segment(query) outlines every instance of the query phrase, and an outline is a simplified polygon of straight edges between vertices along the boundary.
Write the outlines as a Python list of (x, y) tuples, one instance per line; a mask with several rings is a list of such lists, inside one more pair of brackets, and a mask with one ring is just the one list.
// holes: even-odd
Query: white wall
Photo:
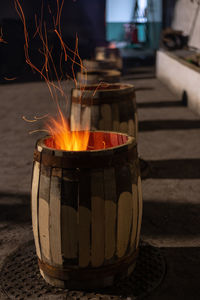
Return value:
[[(135, 0), (107, 0), (106, 3), (106, 21), (109, 22), (130, 22), (133, 16), (133, 13)], [(100, 1), (102, 0), (98, 0)]]
[(179, 98), (182, 98), (183, 92), (187, 92), (188, 102), (188, 106), (194, 111), (200, 115), (200, 84), (199, 86), (200, 78), (200, 73), (195, 70), (191, 67), (189, 67), (176, 59), (176, 58), (172, 57), (172, 54), (160, 50), (157, 51), (156, 64), (156, 72), (157, 78), (166, 84), (172, 91), (176, 93)]
[[(172, 23), (172, 28), (176, 29), (177, 30), (182, 30), (185, 35), (189, 35), (192, 31), (192, 27), (194, 20), (198, 7), (197, 0), (195, 0), (192, 2), (189, 0), (178, 0), (175, 6), (174, 17), (174, 19)], [(189, 45), (197, 48), (200, 49), (200, 9), (199, 11), (193, 32), (189, 39)]]

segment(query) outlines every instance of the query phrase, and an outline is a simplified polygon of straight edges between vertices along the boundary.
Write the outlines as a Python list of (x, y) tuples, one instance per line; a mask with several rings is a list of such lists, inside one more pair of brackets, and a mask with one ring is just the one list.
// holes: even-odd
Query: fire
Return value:
[[(80, 68), (82, 76), (87, 76), (86, 70), (84, 67), (78, 51), (78, 39), (76, 36), (76, 42), (74, 51), (69, 48), (63, 40), (61, 30), (60, 22), (62, 10), (64, 4), (64, 0), (61, 1), (61, 6), (58, 0), (56, 0), (57, 6), (57, 12), (56, 16), (52, 16), (53, 24), (50, 32), (54, 32), (61, 46), (60, 61), (60, 70), (61, 76), (59, 75), (53, 60), (52, 52), (52, 48), (49, 47), (48, 36), (48, 32), (46, 24), (42, 18), (38, 20), (37, 15), (35, 18), (36, 31), (33, 37), (34, 38), (38, 35), (42, 44), (42, 48), (38, 50), (43, 57), (44, 64), (41, 69), (32, 63), (29, 53), (29, 43), (30, 37), (27, 30), (26, 21), (20, 0), (14, 0), (16, 10), (22, 21), (24, 29), (25, 42), (24, 47), (26, 62), (31, 68), (34, 71), (38, 72), (43, 80), (47, 83), (51, 96), (55, 103), (57, 111), (57, 118), (50, 117), (45, 125), (45, 132), (48, 131), (52, 138), (48, 139), (47, 146), (55, 148), (55, 149), (71, 151), (82, 151), (87, 150), (90, 134), (88, 130), (90, 124), (88, 124), (87, 128), (80, 128), (83, 130), (79, 132), (80, 124), (77, 124), (75, 132), (70, 130), (70, 121), (63, 114), (58, 100), (60, 95), (63, 100), (64, 98), (65, 108), (66, 112), (70, 105), (69, 100), (62, 87), (61, 81), (68, 79), (70, 77), (63, 73), (62, 63), (66, 63), (69, 59), (71, 63), (72, 74), (75, 85), (77, 86), (77, 82), (75, 76), (74, 65), (76, 65)], [(34, 120), (28, 120), (30, 123), (41, 118), (34, 117)], [(52, 14), (50, 6), (48, 6), (50, 15)], [(84, 86), (79, 85), (81, 89), (84, 90)], [(36, 132), (41, 130), (35, 130), (31, 132)], [(56, 82), (54, 79), (56, 76)], [(25, 116), (23, 119), (26, 120)], [(43, 13), (41, 13), (42, 17)], [(81, 97), (80, 102), (81, 104)]]
[(47, 140), (46, 145), (53, 148), (60, 150), (71, 151), (83, 151), (87, 150), (88, 146), (89, 138), (90, 134), (88, 130), (82, 131), (70, 131), (70, 127), (68, 121), (64, 118), (62, 113), (60, 111), (60, 115), (58, 119), (51, 118), (49, 119), (49, 123), (46, 124), (47, 129), (50, 134), (52, 138)]

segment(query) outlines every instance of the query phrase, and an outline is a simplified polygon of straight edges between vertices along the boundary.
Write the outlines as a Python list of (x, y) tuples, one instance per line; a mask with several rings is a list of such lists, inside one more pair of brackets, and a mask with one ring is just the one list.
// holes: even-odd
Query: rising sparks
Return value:
[[(51, 96), (56, 104), (57, 114), (57, 118), (49, 117), (45, 127), (51, 135), (54, 142), (54, 147), (57, 149), (78, 151), (79, 150), (86, 150), (87, 148), (89, 137), (89, 131), (88, 133), (89, 123), (85, 131), (79, 131), (80, 124), (77, 124), (77, 128), (73, 131), (70, 130), (70, 123), (68, 119), (64, 117), (64, 115), (61, 110), (58, 100), (58, 92), (65, 100), (66, 109), (69, 105), (69, 101), (61, 85), (61, 81), (70, 77), (66, 74), (64, 77), (62, 63), (64, 57), (64, 63), (71, 61), (72, 77), (76, 86), (77, 86), (77, 82), (74, 69), (75, 65), (80, 67), (82, 76), (87, 76), (86, 70), (84, 67), (78, 51), (78, 38), (76, 35), (75, 51), (71, 50), (63, 40), (61, 30), (61, 15), (64, 3), (64, 0), (62, 1), (60, 6), (59, 0), (56, 0), (57, 4), (57, 13), (54, 17), (51, 8), (48, 4), (48, 10), (51, 16), (52, 14), (53, 27), (50, 31), (55, 33), (61, 46), (60, 61), (60, 76), (57, 71), (52, 54), (52, 50), (49, 46), (47, 25), (43, 20), (43, 6), (41, 10), (41, 18), (35, 17), (36, 30), (33, 37), (38, 36), (42, 44), (42, 49), (37, 49), (43, 57), (43, 64), (41, 68), (35, 66), (31, 60), (29, 53), (29, 42), (30, 38), (28, 33), (25, 16), (19, 0), (14, 0), (16, 10), (23, 24), (24, 29), (25, 41), (24, 48), (26, 63), (44, 79), (49, 89)], [(28, 122), (32, 123), (36, 122), (39, 118), (34, 117), (31, 121), (24, 116), (23, 119)], [(84, 91), (84, 86), (80, 85), (80, 89)], [(34, 130), (33, 132), (38, 132), (38, 130)], [(56, 81), (52, 80), (56, 77)]]

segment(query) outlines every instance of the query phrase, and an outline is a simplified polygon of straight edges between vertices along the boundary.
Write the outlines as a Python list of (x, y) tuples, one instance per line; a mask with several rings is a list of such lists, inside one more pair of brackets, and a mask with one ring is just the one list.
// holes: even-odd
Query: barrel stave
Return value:
[(116, 247), (117, 239), (116, 241), (117, 233), (117, 203), (116, 192), (115, 173), (115, 169), (113, 168), (108, 168), (104, 169), (104, 187), (105, 209), (105, 260), (107, 261), (112, 260), (112, 259), (116, 253)]
[(41, 165), (40, 170), (40, 174), (39, 195), (39, 214), (38, 212), (39, 220), (39, 234), (41, 249), (41, 255), (42, 259), (48, 263), (51, 262), (50, 244), (49, 233), (49, 228), (50, 212), (49, 208), (50, 198), (50, 185), (51, 171), (51, 167), (46, 167), (48, 166)]
[(50, 195), (50, 220), (49, 224), (50, 240), (51, 258), (51, 262), (53, 266), (62, 266), (63, 264), (62, 250), (61, 243), (61, 197), (62, 169), (60, 168), (52, 168), (51, 178)]
[(78, 265), (78, 194), (79, 176), (78, 171), (74, 170), (63, 169), (62, 172), (61, 195), (61, 232), (62, 242), (63, 266), (72, 265)]
[(40, 173), (40, 163), (36, 161), (33, 163), (33, 167), (32, 186), (32, 201), (31, 199), (32, 207), (32, 225), (35, 243), (36, 251), (37, 255), (41, 260), (41, 253), (39, 235), (39, 222), (38, 209), (39, 195), (39, 191)]
[(91, 174), (90, 169), (81, 169), (80, 172), (79, 193), (79, 265), (81, 268), (89, 266), (91, 261), (91, 239), (92, 241), (91, 232), (92, 221), (91, 202), (90, 200), (91, 196)]

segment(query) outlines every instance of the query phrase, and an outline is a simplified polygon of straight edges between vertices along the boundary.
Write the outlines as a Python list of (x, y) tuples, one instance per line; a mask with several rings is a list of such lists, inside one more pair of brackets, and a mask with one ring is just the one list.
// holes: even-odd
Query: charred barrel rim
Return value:
[[(121, 74), (121, 72), (117, 70), (93, 70), (89, 71), (85, 72), (87, 73), (83, 73), (83, 75), (94, 75), (106, 77), (109, 76), (120, 76)], [(80, 71), (78, 74), (82, 75), (81, 74)]]
[[(46, 140), (50, 138), (51, 138), (51, 136), (47, 136), (43, 138), (38, 141), (38, 145), (42, 146), (42, 148), (52, 150), (63, 152), (70, 155), (74, 155), (75, 153), (79, 153), (80, 155), (87, 154), (87, 152), (90, 156), (93, 153), (98, 154), (98, 153), (102, 154), (102, 151), (106, 151), (107, 154), (109, 154), (108, 151), (111, 151), (112, 153), (110, 154), (114, 154), (113, 153), (112, 151), (114, 148), (115, 150), (124, 148), (124, 151), (128, 151), (127, 150), (126, 146), (132, 147), (136, 146), (135, 138), (126, 134), (117, 132), (101, 131), (90, 131), (90, 134), (101, 133), (108, 135), (113, 135), (122, 136), (123, 138), (127, 138), (127, 141), (122, 144), (119, 144), (115, 146), (105, 148), (105, 149), (92, 150), (80, 151), (73, 151), (59, 150), (46, 146), (45, 141)], [(120, 152), (121, 154), (121, 151)]]
[(75, 151), (56, 150), (56, 149), (45, 146), (45, 140), (51, 137), (47, 136), (39, 140), (38, 140), (36, 148), (34, 154), (34, 160), (39, 162), (47, 166), (62, 168), (98, 168), (115, 166), (117, 163), (122, 165), (137, 159), (138, 156), (137, 151), (137, 145), (134, 137), (129, 136), (125, 134), (113, 132), (99, 131), (91, 131), (92, 133), (97, 132), (101, 132), (109, 134), (115, 134), (127, 138), (127, 141), (120, 145), (104, 149), (97, 150)]
[(84, 62), (87, 63), (101, 63), (99, 64), (103, 63), (101, 64), (108, 63), (115, 63), (116, 61), (116, 59), (108, 58), (104, 58), (103, 60), (101, 59), (85, 59)]
[[(111, 84), (108, 83), (104, 84), (96, 84), (86, 85), (83, 90), (82, 93), (86, 93), (91, 91), (93, 93), (95, 91), (111, 91), (113, 92), (118, 91), (116, 92), (120, 91), (125, 90), (123, 91), (130, 92), (128, 91), (133, 92), (134, 90), (134, 85), (130, 84), (124, 84), (118, 83), (114, 84), (110, 83)], [(74, 97), (73, 92), (77, 90), (81, 91), (81, 87), (76, 88), (72, 89), (72, 94)]]
[(103, 84), (96, 84), (86, 85), (83, 90), (79, 87), (72, 89), (72, 93), (71, 100), (72, 98), (72, 103), (77, 103), (82, 105), (91, 106), (91, 104), (95, 105), (104, 104), (108, 104), (120, 102), (125, 101), (132, 101), (135, 97), (135, 90), (134, 85), (129, 84), (113, 83), (105, 83)]

